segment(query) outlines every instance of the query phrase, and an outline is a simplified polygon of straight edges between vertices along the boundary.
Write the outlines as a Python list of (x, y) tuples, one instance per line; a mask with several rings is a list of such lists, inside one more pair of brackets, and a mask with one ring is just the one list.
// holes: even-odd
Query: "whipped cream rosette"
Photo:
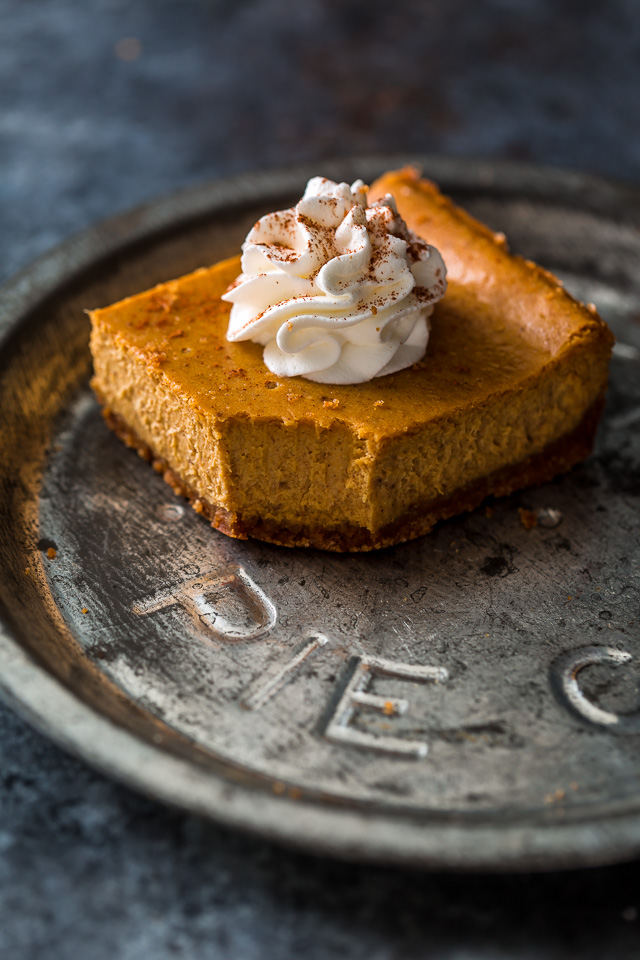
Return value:
[(446, 289), (446, 268), (438, 251), (408, 230), (397, 210), (392, 196), (368, 206), (365, 185), (360, 181), (338, 184), (324, 178), (311, 178), (297, 207), (269, 214), (258, 221), (243, 243), (242, 272), (222, 298), (233, 303), (227, 336), (230, 341), (250, 340), (264, 345), (264, 363), (276, 376), (300, 376), (322, 383), (355, 384), (398, 371), (423, 358), (429, 337), (428, 317)]

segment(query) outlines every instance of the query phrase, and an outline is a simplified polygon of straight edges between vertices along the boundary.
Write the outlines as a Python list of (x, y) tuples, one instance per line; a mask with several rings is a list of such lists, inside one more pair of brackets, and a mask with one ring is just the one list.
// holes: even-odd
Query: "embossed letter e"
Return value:
[(423, 741), (413, 740), (361, 731), (349, 724), (357, 709), (375, 710), (389, 717), (406, 713), (410, 703), (403, 698), (385, 697), (366, 691), (374, 675), (420, 683), (433, 682), (446, 682), (448, 675), (446, 669), (440, 667), (413, 665), (376, 657), (353, 657), (349, 663), (346, 679), (337, 703), (327, 721), (323, 731), (325, 738), (334, 743), (375, 750), (392, 756), (421, 759), (427, 755), (429, 745)]

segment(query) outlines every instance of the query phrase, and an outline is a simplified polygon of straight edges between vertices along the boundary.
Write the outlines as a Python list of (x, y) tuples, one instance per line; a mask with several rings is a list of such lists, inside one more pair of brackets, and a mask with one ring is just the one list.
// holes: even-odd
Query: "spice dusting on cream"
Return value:
[(446, 268), (438, 251), (411, 232), (399, 215), (392, 195), (368, 206), (366, 186), (359, 180), (350, 185), (315, 176), (309, 182), (297, 207), (269, 214), (256, 223), (243, 243), (242, 272), (222, 297), (233, 304), (227, 335), (229, 341), (250, 340), (264, 345), (264, 363), (275, 376), (300, 376), (322, 383), (345, 384), (361, 383), (409, 367), (424, 357), (429, 335), (428, 316), (446, 291)]

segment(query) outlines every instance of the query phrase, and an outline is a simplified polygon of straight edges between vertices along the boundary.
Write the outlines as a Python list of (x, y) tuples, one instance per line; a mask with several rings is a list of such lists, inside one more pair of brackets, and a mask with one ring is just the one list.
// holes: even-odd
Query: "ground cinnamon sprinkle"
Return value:
[(177, 299), (177, 295), (171, 291), (167, 291), (162, 294), (157, 295), (155, 299), (150, 300), (150, 304), (156, 308), (164, 312), (168, 312), (175, 303)]

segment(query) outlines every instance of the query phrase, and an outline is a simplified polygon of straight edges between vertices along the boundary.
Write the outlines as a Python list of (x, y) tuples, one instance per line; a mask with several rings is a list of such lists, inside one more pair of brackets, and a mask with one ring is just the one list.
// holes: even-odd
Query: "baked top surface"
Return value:
[(246, 415), (284, 420), (309, 419), (326, 428), (342, 419), (361, 432), (375, 437), (383, 433), (403, 431), (471, 403), (480, 404), (494, 392), (507, 390), (535, 373), (549, 360), (549, 353), (529, 344), (520, 332), (498, 322), (487, 305), (478, 305), (472, 310), (464, 291), (452, 284), (443, 302), (435, 307), (427, 357), (416, 367), (360, 385), (325, 385), (297, 378), (276, 378), (262, 362), (262, 347), (251, 342), (229, 343), (225, 337), (230, 306), (219, 297), (239, 272), (239, 258), (233, 258), (93, 313), (97, 323), (108, 325), (114, 337), (134, 351), (152, 374), (165, 379), (205, 413), (222, 419)]
[(443, 300), (434, 307), (428, 351), (421, 362), (401, 372), (356, 385), (323, 385), (299, 378), (277, 378), (264, 366), (261, 346), (250, 342), (231, 343), (225, 340), (230, 306), (219, 298), (240, 271), (240, 260), (237, 256), (91, 313), (93, 321), (108, 328), (114, 339), (134, 351), (150, 373), (180, 393), (185, 401), (218, 420), (247, 417), (288, 422), (306, 420), (326, 429), (342, 421), (360, 437), (375, 440), (417, 429), (422, 425), (489, 402), (491, 397), (524, 388), (577, 343), (590, 340), (606, 349), (612, 340), (608, 330), (596, 315), (570, 297), (548, 273), (509, 254), (502, 239), (458, 209), (431, 185), (408, 170), (386, 175), (371, 188), (373, 197), (392, 191), (409, 226), (441, 249), (449, 270), (449, 287)]

